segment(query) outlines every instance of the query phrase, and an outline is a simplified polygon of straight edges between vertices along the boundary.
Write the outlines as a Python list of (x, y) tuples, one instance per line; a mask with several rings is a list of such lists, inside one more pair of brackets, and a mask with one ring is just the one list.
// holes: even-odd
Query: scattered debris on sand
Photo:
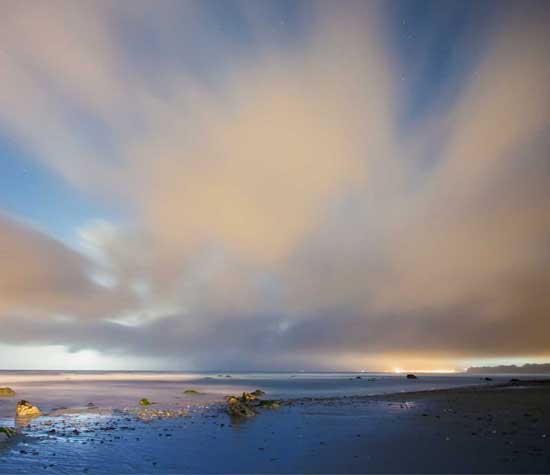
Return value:
[(89, 404), (85, 407), (63, 408), (56, 408), (50, 411), (45, 415), (53, 417), (58, 417), (68, 415), (84, 415), (88, 414), (103, 415), (109, 415), (113, 414), (113, 408), (101, 408), (94, 405)]
[(126, 408), (122, 411), (125, 413), (134, 415), (140, 419), (144, 421), (156, 419), (169, 418), (174, 418), (186, 416), (188, 415), (188, 411), (184, 409), (170, 408), (153, 408), (148, 407), (144, 408)]

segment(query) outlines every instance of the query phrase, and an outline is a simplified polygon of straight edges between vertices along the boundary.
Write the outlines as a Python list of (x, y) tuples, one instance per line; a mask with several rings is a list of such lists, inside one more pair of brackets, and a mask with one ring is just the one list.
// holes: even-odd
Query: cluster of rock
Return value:
[(225, 398), (227, 403), (226, 410), (231, 416), (244, 417), (251, 417), (257, 414), (257, 408), (267, 408), (272, 409), (280, 407), (280, 402), (273, 400), (261, 400), (260, 397), (266, 394), (264, 391), (258, 389), (250, 393), (244, 392), (241, 397), (233, 396), (228, 396)]
[[(16, 417), (33, 417), (38, 416), (42, 414), (41, 410), (37, 407), (25, 400), (20, 400), (16, 406)], [(0, 387), (0, 396), (7, 397), (12, 397), (16, 395), (16, 392), (12, 388), (8, 387)], [(12, 429), (8, 428), (0, 427), (0, 432), (1, 438), (9, 438), (12, 434)]]
[[(258, 412), (258, 408), (274, 409), (280, 407), (280, 402), (275, 400), (264, 400), (259, 398), (265, 395), (264, 391), (258, 389), (252, 392), (243, 392), (242, 397), (232, 396), (225, 397), (227, 403), (226, 410), (231, 416), (246, 417), (255, 416)], [(184, 409), (175, 409), (151, 408), (150, 405), (155, 404), (144, 398), (139, 401), (140, 408), (125, 409), (124, 412), (134, 414), (139, 418), (143, 420), (149, 420), (159, 418), (165, 418), (182, 417), (189, 413)], [(25, 400), (20, 400), (16, 406), (16, 417), (24, 418), (40, 416), (42, 412), (38, 407)], [(69, 413), (95, 412), (100, 410), (91, 402), (85, 409), (71, 410), (64, 408), (58, 409), (59, 415)], [(0, 433), (3, 437), (7, 437), (11, 436), (10, 428), (0, 428)], [(16, 393), (9, 388), (1, 388), (4, 394), (12, 395)], [(200, 394), (197, 390), (185, 390), (184, 394)], [(55, 410), (51, 415), (58, 415)]]

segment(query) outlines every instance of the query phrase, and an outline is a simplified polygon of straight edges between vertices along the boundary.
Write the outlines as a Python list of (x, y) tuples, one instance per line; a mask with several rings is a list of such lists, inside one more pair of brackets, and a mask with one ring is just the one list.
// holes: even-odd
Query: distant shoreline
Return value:
[(469, 374), (516, 374), (520, 375), (529, 374), (550, 374), (550, 363), (534, 364), (529, 364), (529, 363), (521, 366), (511, 365), (488, 366), (474, 367), (469, 367), (465, 372)]

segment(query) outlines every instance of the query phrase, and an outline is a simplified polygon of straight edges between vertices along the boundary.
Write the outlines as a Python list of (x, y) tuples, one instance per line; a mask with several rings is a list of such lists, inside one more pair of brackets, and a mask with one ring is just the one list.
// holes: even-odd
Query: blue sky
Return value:
[(2, 174), (0, 176), (0, 201), (2, 205), (2, 211), (30, 223), (58, 239), (65, 241), (70, 245), (74, 243), (76, 238), (75, 231), (86, 223), (95, 219), (122, 220), (123, 213), (114, 206), (102, 202), (76, 190), (61, 177), (27, 154), (6, 135), (0, 142), (0, 150)]
[(19, 352), (41, 355), (45, 365), (59, 366), (67, 355), (76, 366), (203, 369), (213, 367), (280, 369), (363, 369), (460, 367), (471, 362), (542, 360), (550, 355), (542, 336), (548, 329), (548, 299), (541, 290), (548, 281), (544, 231), (547, 227), (548, 65), (543, 43), (548, 39), (548, 15), (543, 2), (449, 1), (358, 2), (222, 1), (184, 2), (165, 1), (5, 4), (0, 41), (0, 247), (5, 263), (0, 273), (0, 316), (5, 330), (0, 338), (0, 355), (8, 368), (23, 365)]

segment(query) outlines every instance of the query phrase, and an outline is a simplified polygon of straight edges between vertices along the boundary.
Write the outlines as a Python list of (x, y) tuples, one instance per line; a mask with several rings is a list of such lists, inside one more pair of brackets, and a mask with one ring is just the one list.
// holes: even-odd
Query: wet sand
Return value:
[(20, 435), (0, 450), (0, 473), (546, 473), (550, 472), (550, 384), (536, 383), (409, 393), (368, 397), (318, 398), (293, 399), (274, 411), (267, 409), (252, 419), (231, 419), (219, 403), (191, 409), (186, 417), (142, 421), (133, 414), (111, 413), (68, 414), (36, 418), (23, 428)]

